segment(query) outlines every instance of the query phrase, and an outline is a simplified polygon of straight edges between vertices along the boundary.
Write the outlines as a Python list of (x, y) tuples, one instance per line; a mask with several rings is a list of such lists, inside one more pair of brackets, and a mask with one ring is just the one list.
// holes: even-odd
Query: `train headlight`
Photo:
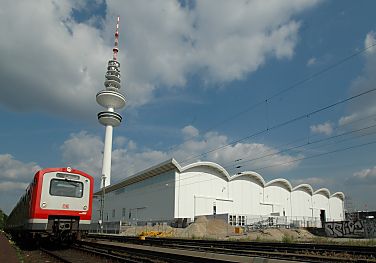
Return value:
[(47, 206), (46, 202), (43, 202), (42, 204), (42, 208), (45, 208)]
[(83, 208), (83, 210), (87, 210), (87, 206), (85, 205)]
[(72, 170), (72, 168), (71, 167), (67, 167), (67, 172), (71, 172)]

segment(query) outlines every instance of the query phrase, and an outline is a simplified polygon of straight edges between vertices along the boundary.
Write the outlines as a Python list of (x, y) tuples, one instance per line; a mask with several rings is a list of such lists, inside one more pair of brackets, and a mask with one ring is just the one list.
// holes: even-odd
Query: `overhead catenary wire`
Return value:
[[(358, 136), (355, 137), (345, 138), (341, 140), (332, 142), (328, 144), (325, 144), (325, 146), (332, 145), (334, 144), (337, 145), (340, 143), (347, 142), (349, 141), (358, 139), (373, 135), (375, 135), (376, 133), (376, 131), (373, 131), (373, 132), (362, 134)], [(231, 171), (240, 168), (244, 166), (239, 165), (234, 168), (229, 168), (228, 171)], [(316, 149), (319, 147), (313, 147), (315, 148), (311, 148), (308, 150)], [(255, 168), (251, 169), (256, 171), (256, 170), (260, 168), (255, 167), (257, 168)], [(225, 167), (223, 168), (227, 168), (230, 166)], [(309, 144), (308, 144), (309, 146), (311, 145)]]
[[(222, 125), (227, 122), (236, 118), (264, 104), (265, 103), (267, 108), (271, 100), (276, 97), (281, 95), (291, 90), (312, 80), (343, 64), (371, 49), (376, 46), (376, 42), (372, 44), (367, 46), (349, 55), (318, 71), (302, 79), (297, 81), (294, 83), (262, 100), (261, 100), (226, 118), (213, 125), (206, 129), (201, 132), (203, 134), (213, 130), (213, 129)], [(183, 140), (183, 143), (191, 140), (199, 136), (199, 134), (197, 134), (187, 138)], [(169, 151), (175, 149), (180, 145), (176, 145), (166, 149)], [(268, 120), (267, 127), (269, 122), (269, 116), (267, 116)]]
[[(246, 163), (247, 163), (276, 155), (292, 150), (295, 150), (301, 148), (305, 146), (311, 145), (327, 141), (337, 138), (355, 133), (369, 129), (376, 127), (376, 124), (346, 132), (339, 134), (334, 135), (326, 138), (320, 139), (313, 141), (311, 141), (298, 145), (287, 148), (267, 154), (258, 156), (254, 158), (250, 159), (240, 160), (236, 162), (236, 165), (240, 165)], [(233, 165), (224, 165), (226, 166), (222, 166), (225, 168), (231, 167)]]
[(309, 159), (315, 158), (339, 152), (362, 147), (374, 144), (376, 144), (376, 140), (374, 141), (373, 141), (365, 143), (347, 147), (326, 152), (309, 156), (299, 158), (291, 160), (286, 162), (275, 164), (270, 165), (255, 169), (254, 170), (255, 172), (259, 171), (274, 167), (288, 164), (299, 161)]
[[(296, 158), (292, 160), (275, 164), (269, 165), (262, 167), (251, 170), (256, 172), (262, 170), (273, 167), (280, 166), (306, 159), (310, 159), (342, 151), (349, 150), (353, 148), (357, 148), (372, 144), (375, 142), (369, 142), (367, 143), (360, 144), (353, 146), (337, 149), (330, 151), (309, 156), (301, 157)], [(197, 173), (183, 178), (175, 178), (171, 180), (162, 181), (150, 186), (153, 188), (161, 186), (162, 188), (169, 187), (174, 183), (178, 183), (181, 187), (187, 185), (204, 182), (208, 180), (195, 180), (194, 182), (190, 182), (186, 184), (180, 184), (182, 182), (191, 179), (195, 178), (199, 178), (199, 174), (203, 175), (205, 173), (201, 172), (197, 175)], [(351, 131), (354, 133), (359, 131), (363, 131), (366, 129), (376, 126), (375, 124), (371, 126), (365, 127)], [(367, 134), (362, 134), (359, 136), (349, 139), (356, 139), (370, 135), (376, 134), (374, 132)], [(231, 174), (229, 173), (230, 178), (237, 173)], [(146, 193), (150, 191), (149, 187), (148, 189), (145, 189)], [(336, 145), (337, 145), (341, 142), (337, 142)], [(213, 180), (215, 179), (210, 179)]]
[(181, 162), (186, 163), (199, 157), (201, 157), (205, 155), (225, 148), (229, 146), (240, 142), (257, 136), (266, 133), (266, 132), (280, 128), (295, 122), (299, 120), (303, 119), (332, 108), (336, 106), (352, 100), (370, 93), (376, 91), (376, 88), (373, 88), (349, 97), (341, 100), (337, 102), (331, 104), (301, 115), (267, 128), (256, 132), (249, 135), (236, 140), (234, 140), (229, 143), (212, 149), (203, 153), (197, 155), (189, 156)]
[[(200, 174), (205, 174), (201, 172), (199, 174), (195, 174), (184, 178), (170, 180), (159, 182), (155, 184), (149, 186), (145, 189), (143, 189), (137, 193), (131, 193), (132, 197), (138, 196), (142, 196), (170, 188), (175, 187), (175, 183), (179, 183), (178, 187), (184, 187), (190, 185), (195, 184), (217, 180), (217, 178), (213, 178), (201, 180), (196, 180), (193, 182), (187, 182), (180, 185), (180, 182), (190, 179), (194, 178), (198, 178)], [(334, 150), (305, 157), (298, 158), (288, 161), (276, 164), (265, 166), (257, 169), (253, 169), (253, 172), (258, 172), (270, 168), (281, 166), (306, 159), (311, 159), (320, 157), (340, 152), (346, 151), (371, 145), (376, 144), (376, 140), (365, 143), (355, 145)], [(242, 173), (238, 173), (239, 176)], [(115, 195), (117, 190), (115, 190)]]
[[(341, 125), (341, 126), (335, 128), (334, 131), (340, 128), (342, 129), (342, 128), (346, 126), (351, 125), (358, 122), (363, 121), (372, 117), (376, 117), (376, 112), (375, 114), (371, 114), (364, 117), (353, 120)], [(302, 142), (300, 141), (305, 141), (309, 142), (310, 143), (314, 142), (308, 137), (308, 141), (306, 136), (302, 137), (286, 143), (281, 144), (276, 148), (286, 146), (293, 145), (293, 143)], [(243, 158), (237, 158), (236, 160), (230, 161), (224, 164), (230, 166), (229, 164), (234, 163), (238, 164), (243, 161)], [(261, 152), (262, 153), (269, 152), (276, 153), (276, 151), (274, 150), (266, 150)], [(260, 155), (254, 158), (263, 157), (263, 155), (262, 155)], [(373, 120), (376, 121), (376, 118)]]
[[(236, 118), (249, 111), (265, 103), (267, 108), (270, 100), (287, 92), (307, 82), (312, 80), (333, 69), (349, 61), (357, 56), (362, 54), (367, 51), (376, 46), (376, 43), (373, 43), (337, 61), (327, 67), (312, 74), (307, 77), (300, 80), (279, 91), (264, 99), (259, 101), (252, 105), (230, 116), (202, 131), (201, 134), (208, 132), (221, 125), (231, 120)], [(231, 142), (229, 145), (260, 135), (267, 132), (269, 130), (274, 128), (274, 126), (271, 128), (268, 127), (269, 123), (269, 119), (268, 121), (267, 128), (256, 133), (236, 141)], [(194, 157), (188, 156), (188, 159), (183, 160), (182, 163), (185, 163), (195, 158), (203, 156), (218, 149), (211, 150), (213, 151), (203, 153), (199, 155), (195, 155)], [(197, 133), (196, 135), (185, 138), (182, 143), (189, 141), (199, 136)], [(171, 148), (166, 149), (167, 153), (172, 150), (180, 146), (181, 144), (170, 147)], [(228, 146), (225, 145), (218, 148), (224, 148)], [(268, 115), (268, 119), (270, 116)], [(304, 116), (301, 117), (304, 118)]]

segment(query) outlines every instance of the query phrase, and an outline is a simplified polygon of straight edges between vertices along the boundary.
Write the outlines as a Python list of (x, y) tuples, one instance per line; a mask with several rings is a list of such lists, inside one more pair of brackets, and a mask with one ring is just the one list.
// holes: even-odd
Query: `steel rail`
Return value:
[[(138, 257), (137, 259), (134, 257), (129, 256), (125, 257), (122, 255), (115, 254), (111, 253), (110, 254), (108, 250), (101, 248), (96, 248), (74, 244), (73, 247), (75, 249), (96, 255), (96, 256), (100, 256), (107, 259), (111, 259), (115, 261), (116, 262), (121, 261), (119, 262), (136, 263), (140, 262), (140, 260)], [(145, 260), (141, 261), (144, 262), (148, 262)]]
[[(102, 235), (94, 237), (104, 240), (109, 240), (121, 243), (128, 243), (153, 247), (167, 247), (175, 249), (180, 249), (194, 251), (200, 251), (220, 254), (235, 255), (239, 255), (251, 257), (258, 256), (273, 258), (294, 260), (308, 260), (311, 262), (349, 262), (353, 261), (360, 262), (376, 262), (376, 253), (374, 247), (341, 246), (335, 245), (313, 244), (282, 243), (268, 242), (249, 242), (227, 241), (188, 240), (180, 239), (156, 238), (146, 238), (146, 240), (140, 240), (134, 237), (110, 236), (103, 237)], [(87, 244), (91, 242), (86, 239)], [(113, 246), (117, 246), (114, 242)]]
[(48, 250), (44, 248), (39, 248), (39, 250), (48, 255), (62, 262), (67, 263), (75, 263), (72, 261), (67, 259), (67, 258), (60, 255), (52, 251)]

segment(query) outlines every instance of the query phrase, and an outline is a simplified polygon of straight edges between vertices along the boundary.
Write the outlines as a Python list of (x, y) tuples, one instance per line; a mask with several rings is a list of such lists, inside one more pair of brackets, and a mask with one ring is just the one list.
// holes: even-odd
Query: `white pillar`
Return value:
[(106, 125), (105, 132), (105, 136), (104, 149), (103, 158), (102, 175), (106, 176), (104, 187), (103, 184), (103, 180), (101, 183), (101, 188), (106, 187), (110, 185), (111, 173), (111, 159), (112, 145), (113, 127), (109, 125)]

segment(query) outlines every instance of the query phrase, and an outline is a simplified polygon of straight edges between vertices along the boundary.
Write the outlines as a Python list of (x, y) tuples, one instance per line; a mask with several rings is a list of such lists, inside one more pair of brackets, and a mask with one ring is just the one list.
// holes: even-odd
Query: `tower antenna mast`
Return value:
[(115, 41), (113, 51), (113, 60), (117, 61), (117, 54), (119, 50), (118, 48), (119, 34), (119, 26), (120, 18), (118, 15), (117, 20), (115, 35)]
[(113, 127), (119, 126), (122, 120), (122, 116), (114, 110), (123, 108), (125, 106), (126, 100), (124, 95), (120, 93), (121, 83), (120, 76), (120, 64), (118, 60), (119, 42), (119, 25), (120, 19), (118, 15), (117, 19), (115, 35), (115, 41), (113, 49), (113, 58), (108, 61), (107, 70), (104, 83), (105, 89), (97, 93), (96, 100), (98, 104), (106, 109), (106, 110), (99, 112), (97, 116), (99, 123), (105, 126), (105, 135), (103, 156), (103, 160), (101, 184), (101, 188), (106, 187), (110, 185), (111, 175), (111, 159), (112, 145)]

